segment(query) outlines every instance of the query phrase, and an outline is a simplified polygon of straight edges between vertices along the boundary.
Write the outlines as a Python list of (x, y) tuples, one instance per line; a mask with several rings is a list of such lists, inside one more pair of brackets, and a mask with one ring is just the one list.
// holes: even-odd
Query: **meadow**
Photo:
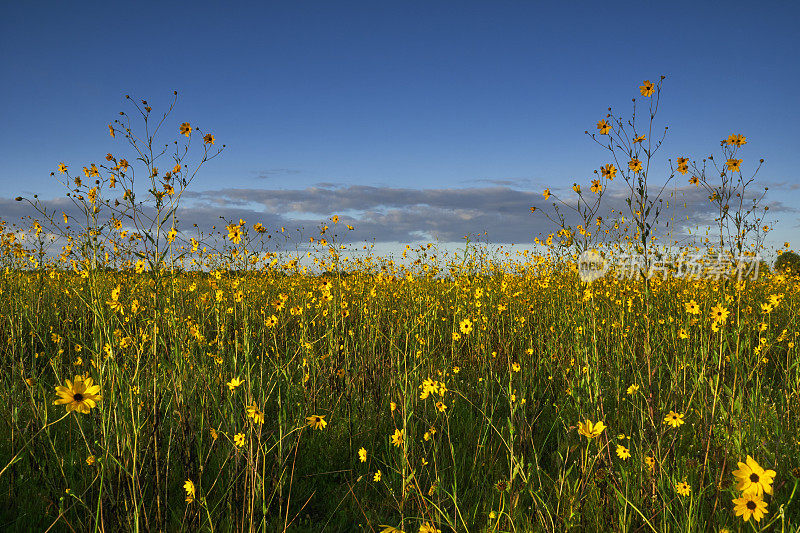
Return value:
[[(0, 529), (10, 531), (356, 531), (432, 533), (454, 531), (797, 531), (800, 526), (800, 368), (798, 354), (800, 283), (794, 273), (764, 268), (756, 275), (623, 275), (615, 268), (590, 283), (581, 277), (576, 259), (591, 232), (565, 225), (536, 251), (501, 252), (477, 245), (453, 257), (428, 244), (407, 248), (396, 258), (348, 254), (341, 245), (349, 227), (335, 215), (322, 223), (307, 253), (267, 251), (284, 229), (231, 220), (217, 240), (177, 231), (177, 204), (190, 179), (180, 146), (166, 176), (154, 166), (159, 154), (116, 120), (108, 129), (136, 146), (148, 190), (134, 187), (128, 162), (108, 153), (108, 165), (84, 167), (86, 183), (58, 167), (80, 214), (57, 213), (32, 200), (41, 213), (23, 239), (19, 227), (2, 226), (0, 259)], [(615, 244), (648, 253), (650, 209), (634, 212), (630, 233)], [(197, 169), (216, 155), (213, 136), (205, 132)], [(61, 228), (58, 256), (45, 250), (45, 238)], [(598, 213), (593, 199), (578, 210), (590, 224)], [(636, 155), (628, 166), (634, 185), (643, 172)], [(183, 122), (178, 133), (189, 140), (193, 128)], [(139, 107), (146, 125), (150, 111), (145, 101)]]

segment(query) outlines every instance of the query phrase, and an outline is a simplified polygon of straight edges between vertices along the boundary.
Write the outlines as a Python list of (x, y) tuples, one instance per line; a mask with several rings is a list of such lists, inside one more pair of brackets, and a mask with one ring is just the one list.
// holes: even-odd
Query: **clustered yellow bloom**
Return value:
[(263, 424), (265, 419), (264, 413), (254, 404), (248, 406), (246, 410), (248, 417), (252, 419), (254, 423)]
[(723, 143), (729, 146), (735, 146), (740, 147), (747, 143), (745, 135), (739, 134), (731, 134)]
[(677, 160), (677, 164), (678, 164), (677, 168), (678, 172), (679, 172), (684, 175), (688, 172), (688, 165), (689, 159), (684, 157), (678, 157)]
[(767, 512), (767, 504), (763, 499), (764, 494), (772, 494), (772, 486), (776, 474), (775, 470), (765, 470), (748, 454), (745, 463), (738, 462), (738, 469), (731, 472), (737, 481), (736, 489), (742, 492), (740, 497), (733, 500), (735, 514), (742, 517), (746, 523), (751, 517), (758, 523)]
[(437, 394), (442, 398), (448, 390), (444, 382), (441, 382), (427, 378), (423, 382), (419, 387), (420, 393), (420, 399), (424, 400), (428, 398), (430, 394)]

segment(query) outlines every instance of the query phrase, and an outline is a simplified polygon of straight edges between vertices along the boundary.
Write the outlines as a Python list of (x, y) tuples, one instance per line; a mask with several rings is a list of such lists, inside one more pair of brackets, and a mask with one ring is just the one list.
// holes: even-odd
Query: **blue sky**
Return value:
[[(746, 134), (745, 160), (767, 159), (758, 179), (771, 187), (780, 212), (780, 240), (797, 233), (800, 178), (795, 161), (799, 145), (794, 127), (800, 122), (798, 8), (795, 3), (695, 2), (552, 2), (301, 2), (217, 3), (18, 2), (7, 6), (0, 27), (0, 53), (4, 83), (0, 84), (0, 198), (36, 193), (45, 198), (63, 195), (48, 175), (61, 160), (77, 168), (120, 149), (121, 143), (108, 137), (106, 126), (126, 105), (124, 94), (147, 99), (157, 112), (169, 103), (173, 89), (180, 94), (172, 119), (200, 125), (228, 147), (223, 156), (208, 165), (192, 187), (201, 198), (221, 189), (265, 193), (280, 190), (317, 191), (316, 184), (356, 194), (365, 190), (474, 191), (473, 211), (481, 207), (482, 192), (495, 186), (523, 192), (587, 181), (608, 156), (584, 135), (610, 106), (627, 113), (642, 81), (666, 75), (659, 120), (671, 128), (663, 155), (701, 157), (718, 149), (719, 140), (733, 132)], [(235, 208), (281, 220), (312, 220), (330, 213), (304, 211), (303, 201), (291, 205), (231, 204)], [(500, 213), (501, 224), (482, 229), (486, 219), (461, 216), (466, 232), (487, 229), (503, 243), (502, 228), (512, 224), (535, 224), (527, 212), (507, 221)], [(384, 204), (364, 208), (381, 216), (364, 225), (377, 231), (402, 215), (400, 203), (388, 214)], [(460, 205), (442, 208), (439, 216), (459, 216)]]

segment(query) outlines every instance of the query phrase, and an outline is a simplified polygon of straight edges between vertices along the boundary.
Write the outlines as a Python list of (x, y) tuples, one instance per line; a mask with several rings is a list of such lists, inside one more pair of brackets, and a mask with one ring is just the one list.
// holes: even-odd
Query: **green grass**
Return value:
[[(0, 469), (16, 457), (0, 477), (0, 525), (5, 530), (52, 530), (381, 531), (383, 524), (416, 533), (425, 522), (445, 531), (681, 531), (749, 527), (733, 514), (731, 500), (739, 496), (732, 473), (748, 454), (777, 472), (765, 519), (776, 531), (797, 530), (800, 512), (793, 494), (800, 465), (800, 375), (797, 346), (798, 282), (771, 274), (739, 287), (734, 283), (671, 280), (650, 283), (607, 277), (587, 287), (569, 270), (507, 266), (479, 275), (439, 279), (419, 271), (411, 279), (396, 265), (382, 274), (363, 265), (333, 278), (328, 292), (317, 276), (223, 272), (219, 275), (92, 271), (85, 277), (65, 270), (0, 272), (0, 398)], [(53, 404), (56, 386), (84, 372), (102, 386), (103, 401), (88, 414), (66, 414), (65, 406)], [(577, 423), (602, 420), (608, 428), (593, 441), (578, 434)], [(712, 332), (709, 310), (720, 303), (730, 312), (726, 325)], [(446, 384), (446, 390), (421, 400), (420, 386), (426, 378)], [(307, 415), (324, 415), (328, 426), (319, 431), (306, 426)], [(673, 410), (684, 415), (685, 424), (673, 429), (662, 421)], [(123, 312), (113, 312), (107, 302), (118, 285)], [(454, 340), (464, 317), (473, 320), (475, 330)], [(184, 481), (195, 483), (197, 501), (185, 503)], [(773, 293), (783, 298), (769, 314), (760, 309)], [(264, 413), (263, 425), (246, 416), (251, 404)], [(691, 485), (691, 496), (679, 496), (674, 485), (681, 480)], [(684, 304), (694, 298), (703, 310), (697, 316), (687, 312)], [(403, 446), (392, 446), (389, 436), (403, 429)], [(226, 383), (236, 376), (244, 382), (231, 393)], [(623, 461), (615, 452), (621, 443), (632, 455)], [(232, 443), (237, 433), (245, 434), (244, 447)], [(368, 451), (366, 464), (358, 460), (360, 447)]]

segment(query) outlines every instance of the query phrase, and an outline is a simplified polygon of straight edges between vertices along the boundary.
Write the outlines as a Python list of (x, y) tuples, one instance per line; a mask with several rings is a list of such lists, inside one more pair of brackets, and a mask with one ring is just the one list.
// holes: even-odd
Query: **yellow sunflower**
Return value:
[(67, 412), (76, 411), (86, 414), (100, 402), (102, 398), (99, 394), (100, 386), (94, 384), (92, 377), (75, 376), (74, 383), (69, 380), (65, 380), (66, 386), (59, 386), (55, 388), (59, 398), (54, 401), (54, 404), (66, 405)]
[(195, 500), (196, 494), (196, 489), (194, 484), (192, 480), (187, 480), (184, 484), (184, 488), (186, 492), (186, 496), (185, 500), (187, 503), (191, 503)]
[(714, 323), (721, 324), (725, 324), (730, 313), (721, 303), (711, 308), (710, 317)]
[(608, 164), (601, 168), (601, 172), (602, 176), (610, 180), (613, 180), (617, 173), (616, 167), (612, 164)]
[(390, 436), (390, 440), (392, 444), (396, 447), (402, 446), (404, 442), (404, 430), (396, 429), (393, 435)]
[(684, 414), (675, 412), (676, 411), (670, 411), (665, 417), (663, 421), (664, 424), (667, 424), (675, 428), (676, 428), (683, 424), (684, 420), (683, 421)]
[(742, 162), (742, 159), (735, 159), (731, 158), (726, 161), (727, 167), (731, 172), (740, 172), (740, 166)]
[(734, 509), (736, 516), (741, 516), (746, 523), (752, 516), (756, 522), (759, 522), (763, 516), (768, 513), (766, 509), (767, 505), (760, 495), (748, 494), (743, 494), (742, 496), (731, 501), (735, 504)]
[(751, 494), (759, 496), (763, 493), (772, 494), (772, 484), (776, 475), (775, 470), (764, 470), (752, 457), (748, 455), (745, 463), (738, 462), (739, 469), (732, 472), (737, 481), (737, 490), (743, 491), (744, 494)]
[(675, 486), (677, 491), (679, 495), (684, 496), (689, 496), (691, 493), (691, 486), (685, 481), (680, 481), (682, 482), (677, 482)]
[(626, 460), (631, 456), (630, 451), (629, 449), (622, 445), (618, 444), (616, 448), (616, 452), (617, 456), (624, 460)]
[(650, 97), (654, 92), (654, 85), (650, 80), (645, 80), (641, 86), (639, 87), (641, 96)]
[(602, 421), (598, 421), (595, 425), (588, 419), (584, 422), (586, 423), (578, 421), (578, 433), (585, 436), (590, 440), (600, 436), (600, 435), (606, 427)]
[(306, 418), (306, 424), (313, 429), (321, 430), (325, 428), (328, 423), (324, 419), (326, 415), (311, 415)]

